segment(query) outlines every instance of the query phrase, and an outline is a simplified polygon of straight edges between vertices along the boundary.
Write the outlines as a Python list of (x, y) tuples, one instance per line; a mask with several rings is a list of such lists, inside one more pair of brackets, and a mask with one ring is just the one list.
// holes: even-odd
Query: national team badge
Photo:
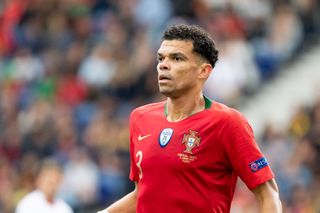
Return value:
[(165, 128), (165, 130), (164, 128), (160, 134), (159, 139), (159, 143), (161, 147), (165, 147), (169, 142), (173, 134), (173, 129), (169, 128)]
[(186, 148), (184, 152), (186, 153), (193, 154), (191, 150), (197, 146), (199, 146), (201, 139), (201, 138), (197, 136), (198, 132), (191, 130), (189, 130), (189, 134), (184, 134), (184, 135), (182, 143), (185, 144)]

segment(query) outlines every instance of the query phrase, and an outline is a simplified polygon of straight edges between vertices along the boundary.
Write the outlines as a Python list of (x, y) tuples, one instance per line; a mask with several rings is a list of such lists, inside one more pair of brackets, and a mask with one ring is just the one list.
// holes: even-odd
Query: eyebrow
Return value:
[[(177, 57), (177, 56), (183, 58), (183, 59), (187, 59), (187, 58), (183, 53), (177, 52), (173, 52), (175, 53), (170, 53), (169, 56), (170, 58)], [(158, 52), (157, 55), (159, 57), (163, 57), (163, 54)]]

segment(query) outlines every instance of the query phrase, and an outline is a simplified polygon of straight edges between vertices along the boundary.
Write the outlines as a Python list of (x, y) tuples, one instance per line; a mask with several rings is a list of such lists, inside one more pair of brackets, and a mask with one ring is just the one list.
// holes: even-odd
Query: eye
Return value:
[(181, 61), (182, 59), (182, 58), (177, 56), (173, 58), (175, 59), (173, 60), (177, 61)]
[(158, 62), (162, 62), (163, 61), (163, 57), (162, 56), (158, 56), (157, 59)]

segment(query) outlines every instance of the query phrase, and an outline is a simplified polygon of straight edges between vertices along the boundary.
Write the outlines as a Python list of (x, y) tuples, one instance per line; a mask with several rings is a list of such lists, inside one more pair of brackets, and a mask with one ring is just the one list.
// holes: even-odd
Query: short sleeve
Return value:
[(250, 190), (254, 189), (259, 185), (273, 178), (274, 176), (273, 172), (268, 164), (267, 160), (263, 155), (258, 146), (255, 140), (251, 126), (249, 124), (242, 114), (236, 111), (232, 111), (229, 115), (225, 121), (225, 125), (223, 131), (223, 142), (225, 150), (231, 164), (231, 166), (238, 176), (240, 177)]
[(139, 181), (139, 177), (136, 165), (135, 159), (136, 159), (134, 155), (134, 145), (133, 136), (135, 127), (134, 124), (134, 112), (132, 112), (130, 116), (129, 126), (130, 130), (130, 172), (129, 176), (130, 180), (135, 181), (133, 182), (137, 182)]

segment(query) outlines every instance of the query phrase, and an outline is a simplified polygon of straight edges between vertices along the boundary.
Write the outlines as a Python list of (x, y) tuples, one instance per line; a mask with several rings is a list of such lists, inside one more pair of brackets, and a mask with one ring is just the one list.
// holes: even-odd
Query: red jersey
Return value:
[(168, 122), (165, 115), (165, 101), (140, 107), (133, 111), (130, 118), (130, 150), (131, 160), (130, 179), (138, 183), (137, 213), (158, 213), (171, 212), (178, 213), (199, 212), (204, 213), (229, 212), (238, 175), (245, 182), (249, 189), (253, 189), (259, 185), (273, 178), (274, 176), (266, 160), (260, 151), (255, 141), (251, 128), (245, 118), (237, 111), (219, 103), (210, 102), (211, 106), (200, 112), (192, 115), (185, 119), (178, 122)]

